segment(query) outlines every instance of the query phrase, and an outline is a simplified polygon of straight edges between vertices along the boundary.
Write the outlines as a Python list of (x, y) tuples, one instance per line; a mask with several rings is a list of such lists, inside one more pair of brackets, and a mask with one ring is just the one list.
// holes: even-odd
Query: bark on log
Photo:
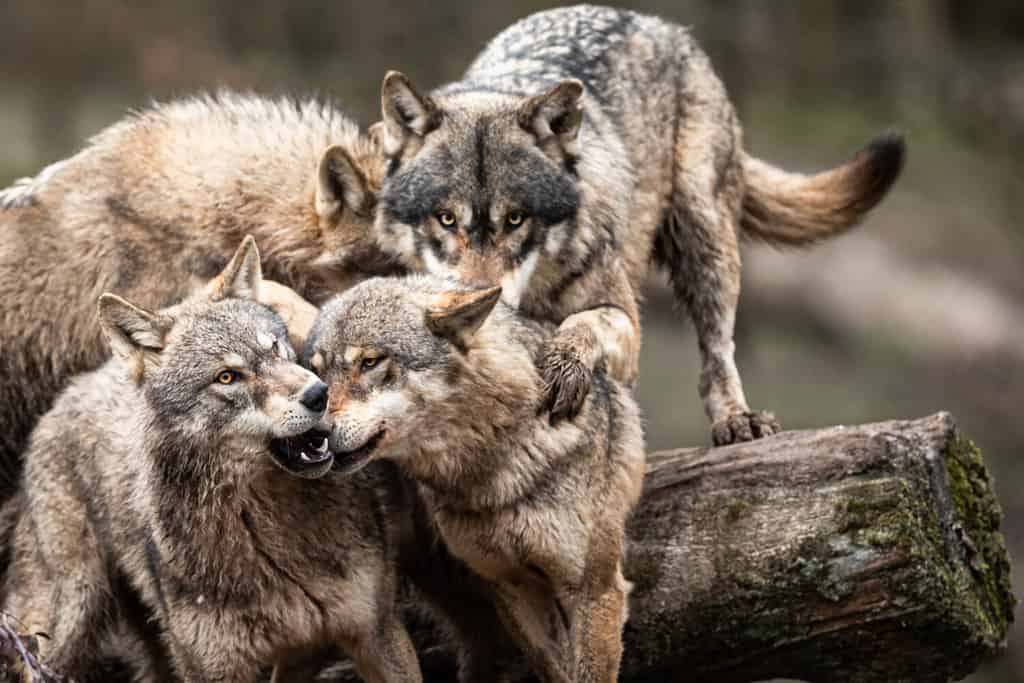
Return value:
[[(762, 441), (715, 449), (685, 449), (651, 454), (643, 499), (631, 522), (627, 575), (635, 584), (626, 632), (622, 680), (635, 682), (696, 681), (727, 683), (782, 677), (814, 682), (889, 683), (897, 681), (934, 682), (963, 678), (1002, 646), (1014, 611), (1009, 564), (999, 526), (1002, 515), (977, 448), (960, 436), (950, 415), (943, 413), (922, 419), (787, 433)], [(428, 680), (452, 680), (439, 647), (424, 649), (423, 661)], [(352, 680), (338, 670), (332, 680)]]
[(724, 683), (782, 677), (817, 682), (945, 681), (964, 677), (1001, 646), (1014, 615), (1009, 563), (999, 526), (1002, 515), (978, 450), (959, 435), (952, 417), (945, 413), (918, 420), (786, 433), (765, 441), (726, 448), (673, 451), (651, 455), (643, 500), (630, 525), (630, 557), (627, 574), (636, 584), (626, 636), (625, 681), (697, 680)]

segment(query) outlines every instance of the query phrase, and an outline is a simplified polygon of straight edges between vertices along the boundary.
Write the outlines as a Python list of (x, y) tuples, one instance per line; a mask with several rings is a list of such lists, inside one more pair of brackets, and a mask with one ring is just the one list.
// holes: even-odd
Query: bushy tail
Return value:
[(806, 245), (840, 233), (853, 226), (883, 198), (902, 170), (905, 154), (905, 145), (902, 135), (890, 133), (876, 137), (849, 161), (833, 169), (811, 175), (789, 173), (750, 156), (745, 156), (743, 160), (746, 188), (740, 225), (743, 233), (750, 238), (783, 245)]

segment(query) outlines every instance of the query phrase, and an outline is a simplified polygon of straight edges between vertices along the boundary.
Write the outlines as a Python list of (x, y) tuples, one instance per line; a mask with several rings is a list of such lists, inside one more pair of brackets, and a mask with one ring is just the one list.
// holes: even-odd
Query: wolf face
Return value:
[(545, 94), (525, 99), (492, 95), (486, 98), (454, 95), (445, 99), (446, 106), (418, 93), (403, 75), (391, 72), (383, 85), (383, 137), (385, 152), (392, 157), (392, 171), (381, 188), (377, 221), (380, 235), (393, 235), (397, 250), (429, 272), (479, 287), (501, 285), (505, 302), (517, 307), (544, 251), (554, 257), (566, 241), (581, 200), (575, 180), (576, 138), (583, 117), (579, 102), (583, 87), (576, 81), (565, 81)]
[(294, 474), (307, 477), (323, 475), (332, 464), (325, 433), (316, 430), (327, 406), (327, 386), (296, 362), (285, 325), (273, 312), (249, 299), (256, 297), (261, 279), (259, 257), (251, 240), (245, 242), (220, 278), (201, 295), (155, 315), (107, 293), (100, 300), (100, 321), (114, 351), (128, 362), (163, 438), (197, 445), (193, 450), (209, 452), (200, 446), (227, 443), (233, 447), (224, 450), (237, 460), (228, 466), (251, 469), (253, 453), (266, 454), (273, 463)]
[(462, 357), (500, 297), (500, 287), (483, 290), (446, 290), (434, 281), (421, 278), (423, 286), (412, 290), (400, 281), (374, 279), (358, 285), (325, 305), (307, 347), (308, 362), (332, 386), (328, 410), (331, 427), (330, 445), (340, 469), (353, 472), (373, 459), (384, 455), (402, 457), (402, 445), (433, 432), (429, 416), (439, 414), (434, 408), (443, 405), (459, 384), (452, 379), (463, 369)]

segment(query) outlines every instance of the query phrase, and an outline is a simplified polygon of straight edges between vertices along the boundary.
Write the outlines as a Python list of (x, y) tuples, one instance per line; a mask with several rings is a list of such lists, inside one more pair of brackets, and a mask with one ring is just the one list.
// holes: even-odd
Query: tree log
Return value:
[(1014, 614), (1009, 562), (999, 527), (1002, 515), (977, 448), (960, 436), (950, 415), (941, 413), (924, 419), (785, 433), (767, 440), (725, 448), (680, 450), (650, 456), (643, 500), (631, 522), (627, 576), (636, 583), (627, 630), (623, 679), (633, 681), (687, 680), (726, 683), (781, 677), (808, 681), (891, 682), (896, 681), (935, 682), (963, 678), (1001, 647)]
[[(952, 417), (944, 413), (917, 420), (784, 433), (762, 441), (714, 449), (682, 449), (650, 455), (643, 499), (631, 520), (626, 576), (634, 582), (621, 680), (648, 683), (680, 680), (726, 683), (788, 678), (813, 682), (892, 683), (896, 681), (935, 682), (963, 678), (1003, 645), (1015, 603), (1009, 581), (1009, 561), (999, 529), (1001, 512), (977, 448), (959, 435)], [(429, 635), (419, 633), (427, 680), (451, 680), (450, 663)], [(337, 668), (328, 680), (355, 680)]]

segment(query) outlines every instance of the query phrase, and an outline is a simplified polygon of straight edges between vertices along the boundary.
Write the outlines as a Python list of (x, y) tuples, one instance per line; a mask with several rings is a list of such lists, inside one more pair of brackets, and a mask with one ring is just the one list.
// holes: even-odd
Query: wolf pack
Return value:
[(733, 330), (740, 285), (740, 240), (804, 246), (847, 230), (882, 199), (901, 171), (905, 144), (895, 133), (877, 137), (847, 162), (814, 175), (786, 172), (746, 154), (735, 111), (706, 57), (685, 28), (655, 17), (605, 7), (577, 6), (536, 13), (497, 35), (458, 81), (426, 93), (397, 71), (385, 75), (380, 122), (363, 131), (332, 103), (223, 92), (151, 106), (96, 134), (80, 152), (0, 191), (0, 459), (3, 489), (0, 608), (23, 633), (40, 633), (41, 661), (74, 681), (106, 681), (106, 659), (118, 658), (136, 681), (308, 681), (343, 652), (364, 681), (410, 683), (424, 679), (406, 617), (427, 618), (442, 636), (461, 681), (611, 682), (618, 679), (630, 584), (623, 572), (626, 520), (641, 494), (645, 459), (643, 427), (633, 393), (640, 347), (639, 290), (653, 265), (663, 269), (696, 331), (701, 360), (700, 389), (715, 446), (771, 436), (781, 429), (773, 414), (748, 407), (734, 358)]

